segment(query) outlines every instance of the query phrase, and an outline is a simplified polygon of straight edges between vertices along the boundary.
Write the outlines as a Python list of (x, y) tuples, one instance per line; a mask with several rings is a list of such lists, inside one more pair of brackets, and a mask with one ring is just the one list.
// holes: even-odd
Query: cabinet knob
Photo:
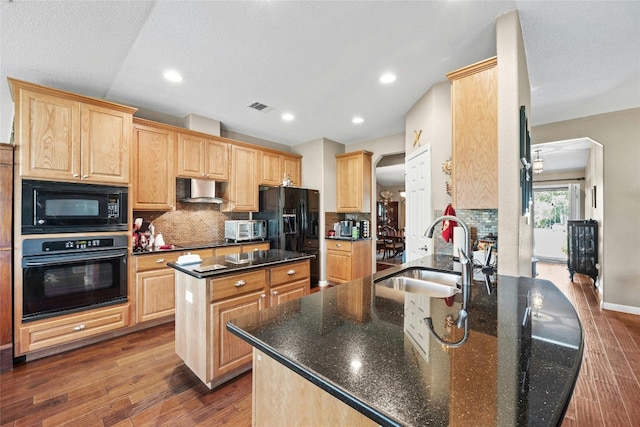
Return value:
[(164, 258), (160, 258), (156, 260), (156, 263), (161, 263), (165, 262), (165, 259)]
[(83, 175), (82, 179), (88, 179), (89, 176), (85, 174), (86, 175)]
[(78, 178), (79, 176), (79, 174), (75, 173), (73, 175), (74, 178)]
[(278, 291), (272, 291), (272, 295), (277, 296), (278, 295)]
[(341, 247), (341, 244), (336, 244), (336, 247)]
[(262, 296), (261, 297), (262, 299), (266, 298), (266, 294), (264, 293), (260, 295)]
[(241, 287), (245, 285), (246, 283), (246, 281), (242, 280), (240, 280), (235, 283), (235, 287)]
[(76, 326), (72, 329), (75, 331), (80, 331), (86, 329), (87, 326), (85, 324), (81, 324)]

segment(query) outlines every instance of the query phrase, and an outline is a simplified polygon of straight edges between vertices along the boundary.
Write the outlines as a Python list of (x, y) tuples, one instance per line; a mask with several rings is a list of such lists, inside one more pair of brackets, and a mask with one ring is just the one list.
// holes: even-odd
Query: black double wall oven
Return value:
[(22, 233), (24, 237), (22, 247), (22, 291), (23, 295), (22, 321), (26, 322), (119, 303), (127, 302), (127, 265), (129, 237), (127, 231), (127, 212), (128, 194), (127, 187), (24, 180), (22, 190)]

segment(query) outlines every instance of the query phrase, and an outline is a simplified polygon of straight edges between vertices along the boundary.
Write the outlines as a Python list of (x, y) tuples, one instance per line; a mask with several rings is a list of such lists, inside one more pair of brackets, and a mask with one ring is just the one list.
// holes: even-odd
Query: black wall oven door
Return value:
[(109, 241), (113, 239), (98, 239), (90, 240), (73, 238), (64, 243), (62, 238), (57, 243), (71, 247), (79, 242), (80, 250), (68, 249), (69, 253), (43, 254), (23, 257), (22, 265), (23, 277), (23, 322), (56, 316), (103, 306), (127, 302), (127, 248), (107, 247), (103, 248), (87, 246), (87, 242)]

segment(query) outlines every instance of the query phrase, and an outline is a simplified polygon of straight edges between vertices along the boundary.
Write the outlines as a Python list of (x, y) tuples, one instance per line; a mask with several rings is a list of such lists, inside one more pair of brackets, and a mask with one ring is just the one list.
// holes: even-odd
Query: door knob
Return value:
[(428, 251), (428, 248), (425, 244), (425, 246), (418, 248), (420, 250)]

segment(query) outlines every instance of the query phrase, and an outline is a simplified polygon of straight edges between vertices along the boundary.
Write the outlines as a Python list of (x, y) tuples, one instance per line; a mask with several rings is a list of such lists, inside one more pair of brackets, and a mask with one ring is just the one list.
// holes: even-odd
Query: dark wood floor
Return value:
[[(209, 391), (189, 370), (175, 354), (173, 324), (168, 324), (91, 346), (17, 366), (13, 371), (0, 375), (0, 426), (160, 426), (164, 425), (179, 426), (251, 426), (251, 372), (213, 391)], [(564, 266), (538, 263), (539, 278), (548, 278), (558, 285), (574, 303), (584, 326), (586, 338), (585, 357), (578, 383), (562, 426), (640, 426), (640, 317), (600, 310), (589, 278), (575, 275), (575, 283), (570, 282)]]

